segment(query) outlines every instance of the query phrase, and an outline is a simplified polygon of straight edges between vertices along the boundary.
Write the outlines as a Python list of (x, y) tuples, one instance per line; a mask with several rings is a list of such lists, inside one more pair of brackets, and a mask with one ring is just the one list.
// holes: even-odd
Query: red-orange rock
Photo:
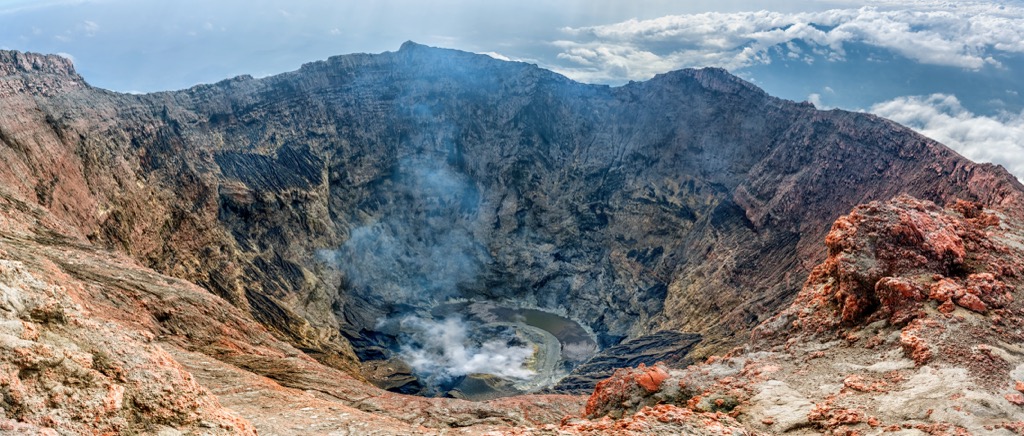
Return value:
[[(944, 210), (932, 203), (902, 196), (883, 203), (879, 202), (858, 206), (848, 215), (837, 219), (826, 239), (828, 258), (813, 270), (792, 306), (755, 330), (755, 337), (802, 332), (840, 336), (879, 319), (898, 325), (927, 317), (926, 305), (937, 303), (939, 313), (951, 314), (957, 305), (978, 313), (986, 313), (1007, 307), (1013, 300), (1015, 289), (1008, 278), (1024, 274), (1024, 259), (978, 219), (988, 214), (975, 203), (959, 202)], [(929, 344), (931, 336), (912, 329), (903, 332), (900, 343), (919, 364), (928, 361), (935, 351)]]
[(900, 342), (906, 352), (914, 361), (918, 365), (922, 365), (928, 362), (934, 356), (930, 347), (920, 334), (921, 325), (916, 320), (902, 330), (900, 337)]
[(936, 301), (944, 301), (961, 296), (966, 292), (955, 280), (948, 278), (944, 278), (935, 283), (930, 286), (929, 298)]
[(892, 323), (897, 324), (905, 323), (917, 315), (917, 311), (921, 308), (920, 302), (926, 299), (922, 286), (908, 278), (890, 277), (884, 277), (875, 284), (875, 293), (882, 307), (889, 312), (889, 318)]
[(965, 283), (966, 293), (977, 296), (989, 308), (1001, 308), (1012, 302), (1012, 294), (1013, 288), (1001, 280), (997, 279), (995, 275), (991, 273), (986, 272), (984, 273), (977, 273), (969, 275)]
[(652, 405), (657, 402), (648, 399), (651, 395), (659, 391), (661, 386), (670, 375), (660, 364), (649, 367), (642, 364), (636, 368), (623, 368), (615, 371), (613, 375), (597, 384), (593, 393), (588, 400), (584, 410), (584, 415), (589, 418), (596, 418), (607, 415), (618, 418), (627, 413), (631, 413), (646, 405)]
[(864, 378), (858, 375), (850, 375), (845, 378), (843, 382), (845, 387), (851, 389), (862, 392), (870, 391), (870, 387), (865, 382)]
[(1007, 394), (1004, 396), (1006, 400), (1015, 405), (1024, 406), (1024, 394), (1015, 393), (1013, 394)]
[(979, 313), (985, 313), (988, 309), (984, 302), (976, 295), (968, 293), (962, 296), (957, 300), (957, 304), (960, 306)]
[(659, 366), (648, 367), (646, 372), (634, 376), (638, 384), (648, 392), (651, 393), (657, 392), (664, 381), (669, 376), (667, 372)]
[[(968, 254), (968, 247), (961, 235), (970, 235), (970, 225), (961, 215), (940, 209), (932, 203), (907, 197), (899, 197), (887, 203), (873, 203), (858, 207), (848, 215), (837, 219), (826, 239), (829, 255), (825, 262), (814, 269), (792, 307), (781, 316), (796, 318), (798, 329), (825, 332), (841, 325), (855, 325), (864, 321), (883, 319), (896, 323), (904, 323), (921, 316), (921, 301), (931, 298), (941, 302), (951, 298), (956, 299), (967, 293), (962, 284), (951, 278)], [(927, 288), (919, 281), (922, 276), (940, 279)]]
[(952, 299), (947, 299), (941, 304), (936, 309), (940, 312), (946, 314), (952, 313), (955, 309), (955, 305), (952, 301)]

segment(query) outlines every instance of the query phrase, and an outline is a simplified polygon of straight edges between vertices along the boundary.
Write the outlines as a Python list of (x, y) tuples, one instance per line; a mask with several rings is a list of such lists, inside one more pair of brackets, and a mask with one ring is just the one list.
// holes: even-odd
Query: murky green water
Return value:
[(451, 314), (459, 314), (479, 322), (485, 322), (520, 323), (544, 330), (553, 335), (563, 345), (563, 360), (568, 360), (564, 348), (565, 344), (579, 344), (597, 351), (597, 344), (594, 338), (578, 323), (568, 318), (552, 313), (535, 309), (513, 308), (501, 306), (486, 302), (475, 302), (473, 303), (454, 303), (439, 305), (432, 310), (431, 314), (436, 317), (441, 317)]

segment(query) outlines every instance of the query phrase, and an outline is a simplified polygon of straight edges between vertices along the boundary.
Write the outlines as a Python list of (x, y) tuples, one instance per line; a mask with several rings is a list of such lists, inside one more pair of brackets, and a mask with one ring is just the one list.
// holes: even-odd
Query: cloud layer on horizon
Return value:
[(1002, 165), (1019, 179), (1024, 181), (1024, 112), (1016, 114), (1006, 113), (994, 117), (975, 114), (963, 107), (955, 95), (934, 94), (927, 96), (913, 96), (901, 97), (872, 106), (868, 111), (908, 126), (922, 134), (943, 143), (969, 159), (979, 162), (990, 162)]
[(858, 43), (888, 50), (919, 63), (974, 69), (1000, 65), (999, 53), (1024, 54), (1024, 7), (986, 2), (963, 2), (952, 6), (947, 2), (921, 1), (897, 6), (895, 2), (875, 1), (872, 5), (854, 9), (834, 9), (817, 12), (786, 13), (769, 11), (675, 15), (645, 20), (634, 19), (607, 25), (562, 29), (566, 38), (552, 43), (560, 50), (558, 57), (564, 63), (555, 69), (569, 77), (586, 82), (614, 82), (626, 80), (644, 80), (658, 73), (686, 67), (717, 66), (733, 70), (756, 64), (770, 63), (772, 54), (813, 63), (817, 60), (843, 60), (847, 44)]

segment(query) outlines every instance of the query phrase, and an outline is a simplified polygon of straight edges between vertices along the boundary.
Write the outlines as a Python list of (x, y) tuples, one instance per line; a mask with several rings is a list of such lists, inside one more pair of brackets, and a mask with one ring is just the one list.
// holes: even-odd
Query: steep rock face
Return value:
[(51, 96), (64, 91), (87, 86), (84, 82), (75, 72), (72, 62), (67, 58), (4, 50), (0, 50), (0, 95), (8, 97), (20, 94)]
[(343, 369), (355, 360), (347, 342), (373, 342), (376, 323), (396, 313), (420, 312), (448, 298), (488, 299), (556, 311), (587, 324), (605, 347), (661, 329), (699, 332), (708, 351), (739, 342), (751, 327), (789, 301), (812, 266), (825, 258), (819, 243), (832, 220), (856, 204), (906, 193), (943, 203), (960, 197), (998, 209), (1021, 200), (1020, 184), (1000, 168), (970, 163), (942, 146), (897, 125), (866, 114), (830, 111), (776, 99), (719, 69), (683, 70), (618, 88), (584, 85), (529, 65), (408, 43), (395, 53), (343, 56), (305, 65), (298, 71), (260, 80), (244, 77), (182, 91), (139, 96), (121, 95), (90, 88), (57, 58), (6, 52), (5, 83), (53, 82), (44, 93), (25, 87), (5, 97), (0, 130), (9, 167), (2, 176), (16, 195), (49, 208), (75, 237), (120, 249), (162, 272), (190, 280), (219, 294), (310, 354)]

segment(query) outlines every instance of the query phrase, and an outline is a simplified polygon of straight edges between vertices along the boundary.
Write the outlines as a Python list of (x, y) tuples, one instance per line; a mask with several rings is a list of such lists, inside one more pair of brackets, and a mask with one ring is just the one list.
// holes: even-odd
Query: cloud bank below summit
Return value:
[[(989, 2), (891, 1), (883, 0), (819, 11), (793, 12), (762, 11), (740, 12), (712, 12), (663, 16), (644, 20), (632, 19), (605, 25), (562, 28), (564, 38), (551, 43), (558, 48), (557, 62), (549, 67), (577, 81), (615, 84), (627, 80), (646, 80), (659, 73), (682, 68), (713, 66), (723, 67), (755, 81), (771, 68), (791, 71), (787, 80), (818, 82), (819, 91), (802, 94), (820, 108), (838, 107), (853, 110), (864, 110), (896, 121), (946, 145), (972, 160), (1001, 164), (1020, 179), (1024, 179), (1024, 111), (997, 109), (1006, 103), (1019, 108), (1018, 78), (1003, 83), (989, 78), (1011, 76), (1024, 58), (1024, 9), (1021, 2)], [(877, 99), (853, 103), (858, 84), (847, 84), (853, 73), (837, 73), (836, 68), (865, 73), (859, 92), (869, 91)], [(967, 72), (975, 72), (974, 81), (1005, 84), (1005, 96), (993, 99), (992, 95), (1003, 91), (962, 83)], [(917, 86), (918, 82), (929, 77), (926, 68), (934, 68), (935, 86)], [(899, 77), (898, 72), (908, 65), (916, 65), (914, 76)], [(911, 95), (885, 95), (876, 86)], [(794, 70), (783, 63), (806, 65)], [(879, 68), (877, 77), (872, 75), (872, 63)], [(826, 85), (831, 79), (837, 91)], [(794, 98), (793, 88), (787, 97)]]
[(613, 24), (563, 29), (566, 38), (551, 43), (560, 49), (558, 59), (563, 61), (556, 69), (574, 79), (590, 82), (611, 82), (647, 79), (658, 73), (686, 67), (717, 66), (732, 70), (772, 62), (772, 54), (811, 63), (819, 61), (842, 61), (846, 55), (845, 45), (857, 43), (888, 50), (919, 63), (977, 70), (987, 66), (1001, 67), (1000, 54), (1024, 54), (1024, 8), (999, 4), (967, 2), (951, 8), (948, 3), (924, 2), (911, 3), (909, 9), (887, 10), (888, 2), (853, 9), (833, 9), (824, 11), (789, 13), (766, 11), (727, 13), (714, 12), (667, 16), (644, 20), (633, 19)]
[(874, 105), (867, 111), (893, 120), (912, 128), (919, 132), (948, 146), (969, 159), (979, 162), (990, 162), (1002, 165), (1019, 179), (1024, 180), (1024, 112), (1016, 114), (1005, 112), (997, 116), (985, 116), (975, 114), (963, 107), (955, 95), (934, 94), (929, 96), (918, 96), (902, 97)]

